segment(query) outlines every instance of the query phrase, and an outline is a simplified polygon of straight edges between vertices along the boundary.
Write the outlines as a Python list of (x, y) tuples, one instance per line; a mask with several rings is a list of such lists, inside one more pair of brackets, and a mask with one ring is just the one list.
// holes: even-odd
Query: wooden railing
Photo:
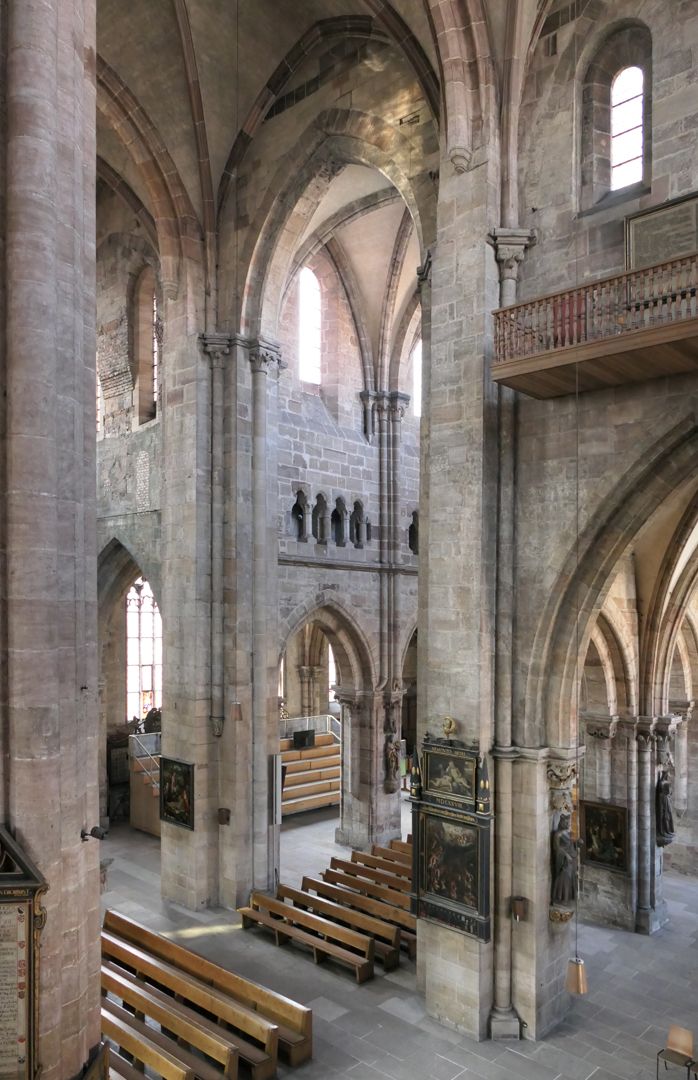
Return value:
[(532, 300), (494, 312), (495, 324), (495, 363), (529, 357), (697, 317), (698, 257), (698, 253), (664, 263), (588, 283), (582, 286)]

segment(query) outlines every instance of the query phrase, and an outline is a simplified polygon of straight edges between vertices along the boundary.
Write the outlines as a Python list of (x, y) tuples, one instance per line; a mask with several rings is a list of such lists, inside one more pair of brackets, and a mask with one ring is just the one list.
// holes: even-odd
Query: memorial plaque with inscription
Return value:
[(625, 218), (626, 232), (626, 265), (628, 270), (635, 270), (669, 261), (692, 254), (698, 250), (698, 195), (692, 194)]
[(0, 1080), (34, 1080), (39, 1071), (37, 1053), (38, 1031), (38, 941), (45, 915), (39, 900), (47, 885), (5, 828), (0, 828)]

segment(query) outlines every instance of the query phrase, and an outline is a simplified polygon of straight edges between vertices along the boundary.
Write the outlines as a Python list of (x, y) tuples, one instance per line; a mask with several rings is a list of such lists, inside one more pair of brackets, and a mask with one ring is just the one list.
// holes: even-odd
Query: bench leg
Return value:
[(314, 946), (313, 951), (314, 961), (317, 965), (325, 962), (327, 958), (326, 954)]
[(275, 938), (277, 946), (282, 946), (287, 944), (291, 940), (288, 934), (284, 934), (281, 930), (274, 930)]
[(374, 976), (373, 968), (372, 964), (367, 961), (367, 962), (361, 965), (356, 968), (356, 975), (357, 983), (361, 984)]

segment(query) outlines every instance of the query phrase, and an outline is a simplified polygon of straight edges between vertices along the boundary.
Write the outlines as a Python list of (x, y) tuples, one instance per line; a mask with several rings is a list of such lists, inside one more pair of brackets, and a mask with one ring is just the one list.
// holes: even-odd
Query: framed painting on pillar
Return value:
[(627, 873), (629, 868), (628, 833), (628, 812), (627, 807), (581, 800), (580, 805), (580, 824), (581, 856), (584, 863), (621, 873)]
[(160, 762), (160, 821), (194, 830), (194, 764), (176, 759), (161, 757)]
[(490, 817), (421, 803), (417, 810), (416, 834), (414, 838), (417, 854), (415, 882), (415, 914), (442, 923), (487, 942), (490, 938), (489, 881), (490, 831)]

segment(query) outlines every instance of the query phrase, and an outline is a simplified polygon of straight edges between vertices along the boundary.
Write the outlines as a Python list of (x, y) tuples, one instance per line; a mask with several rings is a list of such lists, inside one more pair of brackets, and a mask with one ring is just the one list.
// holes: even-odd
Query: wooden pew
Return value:
[(369, 853), (355, 850), (352, 853), (352, 862), (353, 862), (379, 870), (389, 875), (395, 876), (401, 879), (400, 888), (405, 888), (405, 881), (409, 890), (412, 878), (412, 867), (407, 865), (403, 862), (387, 860)]
[(398, 966), (400, 951), (400, 932), (399, 928), (375, 917), (311, 893), (280, 884), (277, 888), (277, 898), (290, 901), (296, 906), (350, 927), (373, 938), (375, 953), (380, 959), (386, 971), (392, 970)]
[(104, 1000), (102, 1006), (102, 1014), (108, 1013), (118, 1021), (127, 1025), (137, 1034), (148, 1040), (189, 1068), (196, 1080), (222, 1080), (223, 1074), (219, 1068), (215, 1067), (200, 1057), (181, 1045), (174, 1039), (148, 1025), (125, 1009), (111, 1001)]
[[(319, 895), (335, 902), (367, 913), (385, 922), (398, 926), (401, 932), (400, 943), (412, 960), (416, 954), (416, 917), (404, 909), (387, 904), (382, 901), (349, 888), (343, 888), (326, 880), (303, 876), (302, 889), (307, 892), (314, 891)], [(326, 871), (330, 875), (333, 871)]]
[(125, 1021), (103, 1007), (101, 1011), (101, 1023), (103, 1035), (118, 1046), (133, 1056), (135, 1060), (152, 1069), (165, 1080), (194, 1080), (194, 1072), (183, 1063), (179, 1058), (165, 1050), (150, 1038), (139, 1033), (131, 1026), (132, 1016)]
[(338, 869), (347, 874), (367, 879), (387, 889), (392, 893), (397, 892), (406, 896), (404, 906), (409, 908), (410, 902), (409, 894), (411, 890), (411, 883), (404, 878), (385, 872), (352, 858), (352, 862), (332, 857), (331, 862), (331, 869)]
[(254, 1011), (175, 967), (123, 940), (103, 931), (102, 936), (102, 956), (132, 971), (142, 979), (174, 993), (183, 1003), (192, 1005), (209, 1013), (221, 1024), (229, 1024), (238, 1034), (234, 1036), (240, 1058), (248, 1064), (255, 1080), (267, 1080), (276, 1073), (278, 1045), (278, 1029)]
[(390, 842), (390, 848), (405, 855), (412, 861), (413, 853), (413, 846), (411, 842), (407, 843), (396, 839)]
[(102, 993), (108, 993), (133, 1010), (133, 1015), (139, 1019), (147, 1017), (159, 1024), (162, 1033), (167, 1032), (219, 1063), (222, 1069), (207, 1068), (205, 1073), (194, 1071), (200, 1080), (219, 1080), (221, 1075), (235, 1080), (238, 1073), (238, 1048), (234, 1040), (228, 1037), (222, 1029), (161, 992), (149, 987), (135, 977), (110, 965), (103, 965), (101, 972)]
[[(329, 870), (325, 871), (320, 875), (323, 879), (332, 883), (349, 887), (392, 905), (407, 910), (411, 909), (411, 901), (409, 895), (405, 893), (380, 884), (367, 875), (373, 872), (366, 868), (351, 862), (332, 857)], [(367, 874), (362, 873), (367, 869)]]
[(138, 946), (256, 1011), (278, 1027), (278, 1047), (292, 1066), (300, 1065), (312, 1057), (312, 1010), (280, 994), (219, 966), (171, 940), (153, 932), (125, 916), (110, 910), (105, 913), (104, 929)]
[(371, 850), (371, 854), (379, 857), (391, 863), (398, 863), (411, 869), (412, 865), (412, 858), (404, 853), (391, 848), (387, 848), (374, 844)]
[(108, 1069), (107, 1076), (107, 1080), (112, 1080), (112, 1076), (118, 1076), (125, 1080), (143, 1080), (143, 1073), (119, 1054), (113, 1047), (108, 1047), (107, 1065)]
[(354, 969), (358, 984), (374, 976), (374, 944), (373, 939), (321, 917), (295, 908), (281, 901), (261, 893), (252, 893), (249, 906), (238, 909), (245, 928), (257, 923), (274, 932), (277, 945), (285, 944), (291, 939), (307, 945), (312, 949), (315, 962), (320, 963), (329, 957), (346, 964)]

